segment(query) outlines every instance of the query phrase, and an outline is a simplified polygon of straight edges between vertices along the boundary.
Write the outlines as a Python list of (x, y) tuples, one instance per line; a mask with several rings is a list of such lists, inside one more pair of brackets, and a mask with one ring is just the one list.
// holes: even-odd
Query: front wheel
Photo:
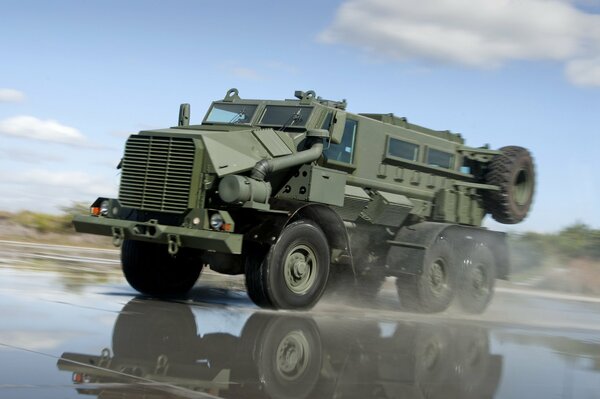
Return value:
[(202, 266), (198, 256), (182, 248), (175, 258), (169, 254), (165, 245), (133, 240), (124, 240), (121, 252), (122, 269), (127, 282), (136, 290), (147, 295), (161, 297), (185, 295), (193, 286), (199, 277)]
[(306, 220), (300, 220), (290, 224), (284, 229), (276, 243), (272, 245), (263, 260), (255, 259), (246, 263), (246, 284), (250, 298), (259, 306), (280, 309), (304, 309), (313, 307), (321, 296), (328, 280), (330, 259), (328, 242), (322, 230), (313, 222)]

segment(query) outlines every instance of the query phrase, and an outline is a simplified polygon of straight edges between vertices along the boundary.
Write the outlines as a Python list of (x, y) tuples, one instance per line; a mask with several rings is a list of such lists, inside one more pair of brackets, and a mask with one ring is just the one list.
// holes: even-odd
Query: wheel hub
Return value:
[(481, 289), (483, 285), (484, 279), (483, 271), (479, 267), (474, 270), (473, 275), (473, 286), (476, 290), (480, 290)]
[(478, 266), (473, 269), (472, 274), (472, 279), (471, 283), (476, 296), (482, 296), (487, 294), (488, 288), (486, 284), (486, 274), (482, 267)]
[(277, 351), (277, 369), (284, 378), (290, 380), (294, 380), (304, 373), (308, 363), (309, 355), (309, 345), (303, 333), (299, 331), (293, 331), (280, 342)]
[(301, 278), (305, 275), (308, 270), (308, 266), (305, 259), (299, 259), (293, 263), (293, 273), (296, 278)]
[(290, 250), (286, 258), (284, 265), (284, 278), (287, 286), (294, 294), (305, 294), (312, 286), (316, 278), (318, 266), (315, 253), (312, 248), (303, 244), (299, 244)]
[(429, 275), (429, 281), (432, 289), (436, 292), (440, 292), (443, 288), (445, 284), (445, 279), (446, 279), (443, 261), (437, 259), (432, 265)]

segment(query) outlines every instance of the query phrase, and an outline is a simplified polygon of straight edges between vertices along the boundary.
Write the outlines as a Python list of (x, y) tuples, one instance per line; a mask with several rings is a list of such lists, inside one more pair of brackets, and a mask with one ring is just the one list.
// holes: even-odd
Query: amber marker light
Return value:
[(94, 216), (99, 216), (101, 213), (101, 208), (99, 207), (91, 207), (90, 210), (90, 214)]

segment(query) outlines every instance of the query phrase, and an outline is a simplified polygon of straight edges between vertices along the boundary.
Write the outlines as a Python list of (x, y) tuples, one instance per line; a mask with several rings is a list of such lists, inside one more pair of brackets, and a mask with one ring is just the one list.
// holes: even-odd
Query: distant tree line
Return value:
[(0, 212), (0, 218), (14, 224), (34, 229), (41, 233), (50, 233), (69, 234), (74, 233), (72, 221), (74, 215), (79, 214), (84, 214), (89, 213), (89, 205), (82, 203), (74, 203), (70, 206), (61, 208), (62, 214), (51, 214), (29, 211), (30, 210), (21, 211), (16, 213)]
[(567, 264), (570, 260), (583, 258), (591, 260), (600, 261), (600, 231), (582, 223), (576, 223), (561, 230), (557, 233), (509, 233), (509, 247), (511, 252), (512, 266), (514, 271), (542, 266), (546, 262), (550, 260)]

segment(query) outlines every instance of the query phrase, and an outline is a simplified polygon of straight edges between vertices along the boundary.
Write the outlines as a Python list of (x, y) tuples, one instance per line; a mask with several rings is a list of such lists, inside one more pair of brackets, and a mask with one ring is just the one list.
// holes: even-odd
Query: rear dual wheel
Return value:
[(248, 295), (259, 306), (267, 308), (284, 309), (304, 309), (313, 307), (321, 296), (326, 286), (329, 270), (330, 259), (328, 242), (322, 230), (313, 222), (306, 220), (300, 220), (290, 224), (283, 230), (276, 243), (272, 245), (264, 257), (258, 250), (246, 255), (246, 268), (245, 273)]
[(478, 314), (483, 312), (489, 304), (493, 296), (496, 276), (496, 268), (493, 254), (489, 248), (483, 243), (474, 243), (468, 250), (464, 259), (461, 270), (461, 283), (458, 289), (457, 295), (458, 303), (461, 309), (468, 313), (473, 313)]
[(485, 244), (478, 242), (460, 245), (453, 245), (444, 237), (439, 237), (433, 245), (427, 250), (421, 274), (417, 275), (406, 275), (398, 277), (396, 281), (401, 308), (406, 311), (428, 313), (442, 312), (447, 309), (455, 297), (460, 308), (467, 313), (483, 313), (493, 297), (496, 274), (496, 268), (493, 253)]
[(450, 304), (454, 296), (454, 289), (456, 277), (455, 258), (455, 254), (453, 248), (448, 241), (446, 237), (439, 237), (436, 241), (427, 251), (424, 259), (422, 271), (420, 275), (409, 275), (398, 277), (396, 281), (398, 294), (400, 299), (402, 309), (415, 312), (431, 313), (444, 311)]

